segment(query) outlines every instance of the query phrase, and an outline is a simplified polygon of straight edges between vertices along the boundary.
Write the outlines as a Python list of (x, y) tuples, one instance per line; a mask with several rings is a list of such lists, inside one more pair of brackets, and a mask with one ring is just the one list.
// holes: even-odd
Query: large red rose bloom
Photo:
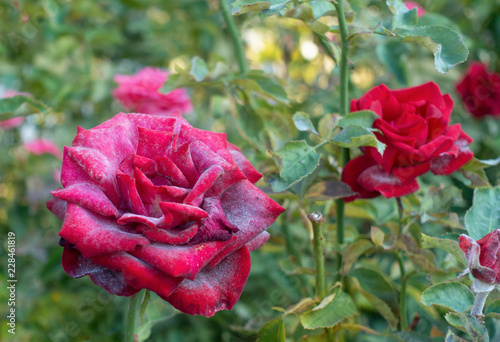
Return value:
[(341, 180), (350, 185), (358, 195), (345, 198), (346, 202), (359, 198), (372, 198), (381, 194), (386, 197), (400, 197), (414, 192), (420, 188), (415, 178), (431, 170), (436, 175), (451, 174), (474, 157), (468, 146), (473, 140), (462, 131), (460, 124), (449, 125), (454, 102), (448, 94), (442, 95), (437, 84), (430, 82), (420, 86), (392, 91), (384, 85), (374, 87), (359, 99), (351, 102), (351, 111), (370, 110), (380, 116), (373, 122), (373, 128), (379, 129), (374, 135), (387, 146), (382, 156), (375, 147), (364, 147), (365, 154), (352, 160), (345, 165)]
[(102, 124), (89, 130), (79, 129), (71, 147), (65, 147), (61, 178), (63, 188), (52, 192), (54, 198), (47, 204), (49, 209), (63, 220), (60, 243), (64, 248), (62, 264), (65, 271), (74, 279), (88, 274), (93, 282), (113, 294), (129, 296), (144, 288), (155, 292), (178, 309), (189, 314), (209, 316), (222, 309), (231, 309), (240, 296), (250, 271), (250, 251), (259, 247), (270, 237), (266, 230), (284, 210), (284, 209), (253, 185), (261, 176), (235, 146), (227, 142), (225, 134), (208, 132), (194, 128), (180, 116), (157, 116), (137, 114), (119, 114)]

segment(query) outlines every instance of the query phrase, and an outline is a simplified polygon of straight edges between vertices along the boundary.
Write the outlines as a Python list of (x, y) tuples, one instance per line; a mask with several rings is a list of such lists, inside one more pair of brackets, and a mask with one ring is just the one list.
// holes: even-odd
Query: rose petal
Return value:
[(140, 289), (135, 288), (127, 284), (123, 276), (120, 272), (114, 271), (99, 265), (89, 259), (84, 257), (78, 250), (65, 248), (63, 251), (62, 260), (62, 266), (66, 273), (73, 278), (79, 278), (83, 276), (88, 275), (95, 284), (105, 289), (109, 293), (121, 296), (130, 296), (140, 291)]
[(133, 234), (123, 231), (116, 221), (96, 214), (84, 208), (68, 202), (65, 219), (59, 235), (66, 240), (75, 245), (78, 250), (86, 257), (92, 257), (101, 254), (122, 251), (133, 251), (137, 245), (147, 245), (150, 241), (138, 234)]
[(248, 242), (245, 246), (246, 246), (249, 251), (250, 252), (251, 252), (259, 248), (263, 245), (269, 240), (270, 236), (270, 234), (266, 231), (264, 231), (256, 237)]
[(411, 179), (403, 183), (400, 179), (393, 175), (385, 172), (377, 165), (374, 165), (361, 173), (357, 179), (358, 184), (369, 191), (377, 191), (387, 198), (404, 196), (412, 193), (420, 189), (416, 179)]
[(122, 273), (125, 280), (132, 287), (140, 289), (144, 288), (152, 291), (163, 297), (168, 297), (175, 289), (182, 280), (182, 278), (174, 278), (162, 272), (156, 268), (148, 264), (125, 252), (118, 252), (112, 254), (96, 256), (92, 258), (95, 263), (116, 271)]
[(156, 241), (161, 242), (168, 244), (184, 244), (190, 241), (195, 235), (198, 231), (200, 224), (197, 222), (190, 222), (186, 224), (181, 226), (177, 226), (173, 228), (165, 229), (144, 229), (144, 233), (147, 238), (152, 241)]
[(374, 160), (368, 157), (363, 155), (349, 161), (344, 167), (341, 180), (345, 183), (349, 185), (353, 192), (359, 193), (357, 195), (344, 198), (345, 203), (350, 202), (358, 198), (373, 198), (378, 196), (381, 194), (377, 191), (369, 191), (360, 185), (357, 181), (360, 174), (365, 170), (377, 164)]
[(54, 214), (62, 221), (64, 221), (64, 219), (66, 212), (67, 202), (58, 198), (53, 197), (48, 201), (47, 201), (46, 205), (49, 211), (50, 211)]
[(479, 244), (467, 235), (462, 234), (459, 238), (459, 245), (466, 255), (468, 260), (469, 266), (470, 271), (475, 278), (488, 283), (492, 283), (495, 281), (496, 275), (495, 271), (489, 268), (482, 266), (480, 262), (480, 256), (481, 250)]
[(72, 185), (63, 189), (56, 190), (51, 192), (53, 196), (62, 200), (82, 206), (103, 216), (113, 216), (117, 218), (121, 215), (116, 207), (103, 192), (101, 189), (91, 184), (81, 183)]
[[(228, 243), (228, 241), (210, 241), (195, 245), (177, 245), (158, 243), (153, 243), (147, 246), (138, 248), (132, 254), (139, 258), (156, 267), (166, 273), (174, 277), (180, 277), (194, 280), (201, 269), (205, 267), (214, 256), (219, 253), (222, 247)], [(236, 240), (236, 237), (231, 238)]]
[(258, 172), (248, 160), (234, 144), (228, 143), (228, 149), (231, 154), (233, 159), (241, 171), (248, 180), (253, 184), (257, 182), (263, 175)]
[(213, 269), (208, 266), (203, 269), (193, 281), (185, 279), (169, 297), (164, 298), (176, 308), (185, 313), (193, 315), (202, 315), (208, 317), (212, 316), (219, 310), (231, 309), (239, 298), (242, 292), (247, 280), (251, 265), (249, 253), (246, 247), (242, 247), (221, 261)]
[(234, 184), (230, 187), (220, 196), (222, 208), (228, 220), (240, 230), (234, 234), (238, 238), (227, 245), (224, 250), (213, 259), (210, 264), (213, 268), (220, 260), (243, 246), (268, 228), (285, 209), (275, 202), (247, 180), (243, 180)]

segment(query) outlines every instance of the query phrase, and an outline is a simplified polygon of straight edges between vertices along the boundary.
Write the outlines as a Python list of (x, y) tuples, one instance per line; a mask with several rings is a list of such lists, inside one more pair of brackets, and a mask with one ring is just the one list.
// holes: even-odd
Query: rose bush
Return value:
[(430, 171), (437, 175), (451, 174), (474, 157), (468, 146), (473, 141), (461, 128), (460, 124), (449, 125), (454, 102), (448, 94), (442, 95), (437, 84), (430, 82), (425, 84), (407, 89), (391, 90), (383, 84), (373, 88), (360, 98), (351, 102), (351, 111), (370, 110), (380, 116), (373, 122), (373, 128), (378, 130), (374, 135), (387, 146), (382, 156), (375, 147), (365, 147), (363, 155), (352, 160), (345, 165), (342, 175), (342, 181), (348, 184), (357, 195), (345, 198), (347, 202), (360, 198), (372, 198), (381, 194), (386, 197), (399, 197), (415, 192), (419, 187), (416, 177)]
[(461, 81), (457, 84), (456, 89), (460, 95), (466, 107), (472, 115), (479, 118), (487, 115), (500, 116), (500, 75), (496, 73), (490, 73), (485, 65), (476, 61), (470, 65), (467, 72)]
[(73, 278), (89, 275), (93, 282), (113, 294), (129, 296), (144, 288), (155, 292), (184, 313), (210, 316), (220, 309), (231, 309), (241, 294), (250, 270), (249, 252), (261, 246), (270, 236), (266, 231), (284, 209), (252, 184), (262, 177), (235, 146), (227, 142), (225, 134), (209, 132), (194, 128), (179, 115), (161, 116), (121, 113), (89, 131), (80, 127), (71, 147), (65, 147), (61, 178), (63, 188), (52, 192), (54, 198), (46, 204), (50, 210), (63, 220), (60, 243), (64, 248), (62, 260), (64, 270)]
[(500, 284), (500, 229), (497, 229), (477, 241), (466, 235), (462, 234), (459, 238), (459, 245), (467, 258), (469, 270), (475, 278), (483, 282), (491, 284)]
[(181, 114), (189, 112), (193, 109), (186, 89), (177, 89), (167, 94), (161, 93), (159, 91), (163, 84), (167, 79), (169, 74), (167, 71), (151, 67), (145, 67), (134, 75), (116, 75), (113, 80), (119, 85), (113, 92), (113, 96), (128, 110), (139, 113), (152, 114), (167, 114), (177, 112)]

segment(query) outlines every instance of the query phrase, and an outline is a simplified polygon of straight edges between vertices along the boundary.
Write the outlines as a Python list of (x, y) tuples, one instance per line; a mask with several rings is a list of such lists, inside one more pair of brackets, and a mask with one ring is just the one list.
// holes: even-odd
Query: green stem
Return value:
[[(407, 277), (403, 258), (404, 258), (403, 252), (400, 253), (395, 250), (395, 254), (399, 264), (400, 270), (401, 283), (400, 296), (400, 331), (404, 330), (407, 326), (406, 307), (406, 287)], [(398, 209), (399, 225), (399, 239), (403, 232), (403, 219), (404, 211), (402, 202), (400, 197), (396, 197), (396, 201)]]
[(398, 261), (399, 266), (400, 270), (401, 283), (400, 296), (400, 330), (402, 331), (407, 328), (406, 307), (406, 287), (407, 277), (403, 258), (396, 250), (394, 253)]
[(135, 333), (136, 319), (138, 315), (138, 311), (141, 295), (142, 297), (142, 291), (141, 291), (130, 297), (129, 306), (125, 322), (124, 330), (125, 330), (124, 342), (135, 342)]
[(315, 262), (316, 276), (315, 291), (316, 289), (316, 297), (321, 299), (325, 297), (326, 293), (325, 267), (324, 264), (323, 241), (323, 236), (321, 227), (324, 220), (323, 215), (319, 212), (315, 212), (307, 216), (312, 223), (313, 229), (313, 249)]
[[(348, 104), (348, 62), (347, 58), (349, 49), (348, 38), (348, 33), (343, 4), (343, 0), (338, 0), (335, 5), (338, 19), (341, 39), (341, 57), (340, 64), (338, 64), (340, 71), (340, 115), (343, 116), (347, 115), (349, 111)], [(340, 245), (344, 243), (344, 236), (345, 226), (344, 222), (345, 208), (345, 203), (343, 199), (336, 200), (337, 220), (336, 226), (337, 230), (337, 241)], [(345, 148), (342, 148), (342, 165), (345, 166), (349, 160), (349, 150)], [(341, 278), (340, 274), (342, 265), (342, 257), (339, 255), (337, 266), (338, 273), (336, 277)]]
[(220, 5), (223, 16), (231, 37), (233, 44), (239, 67), (240, 74), (246, 74), (248, 71), (248, 67), (245, 56), (242, 42), (240, 38), (240, 34), (239, 33), (232, 15), (231, 14), (228, 7), (227, 0), (220, 0)]
[(349, 50), (348, 33), (346, 21), (343, 6), (343, 0), (338, 0), (335, 5), (338, 19), (341, 39), (341, 58), (339, 66), (340, 72), (340, 115), (345, 116), (349, 112), (348, 93), (348, 59), (347, 59)]

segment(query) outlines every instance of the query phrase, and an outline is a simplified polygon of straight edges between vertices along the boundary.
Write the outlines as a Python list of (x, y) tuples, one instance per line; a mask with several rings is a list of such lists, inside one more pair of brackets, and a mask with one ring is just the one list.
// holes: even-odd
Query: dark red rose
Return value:
[(463, 251), (468, 261), (469, 270), (476, 279), (491, 284), (500, 284), (500, 229), (498, 229), (488, 234), (476, 242), (475, 240), (468, 236), (463, 234), (459, 236), (459, 246)]
[(253, 185), (261, 176), (235, 146), (227, 142), (225, 134), (208, 132), (194, 128), (179, 115), (159, 116), (136, 114), (119, 114), (97, 127), (87, 130), (80, 127), (71, 147), (65, 147), (61, 178), (63, 188), (52, 192), (54, 198), (48, 202), (48, 208), (63, 220), (60, 243), (64, 248), (62, 262), (64, 270), (74, 279), (88, 274), (93, 282), (113, 294), (129, 296), (144, 288), (155, 292), (178, 309), (189, 314), (209, 316), (222, 309), (231, 309), (240, 296), (250, 271), (250, 251), (260, 247), (270, 237), (266, 231), (284, 209)]
[(372, 198), (381, 194), (386, 197), (400, 197), (417, 191), (419, 187), (416, 177), (430, 171), (437, 175), (451, 174), (474, 157), (468, 146), (473, 140), (462, 131), (460, 124), (449, 125), (454, 102), (448, 94), (442, 95), (437, 84), (430, 82), (420, 86), (392, 91), (384, 85), (374, 87), (359, 99), (351, 101), (351, 111), (368, 110), (374, 111), (379, 117), (373, 122), (373, 128), (380, 130), (375, 134), (380, 141), (386, 144), (386, 148), (382, 156), (375, 147), (365, 147), (363, 155), (352, 160), (345, 165), (342, 175), (342, 181), (348, 184), (358, 195), (345, 198), (346, 202), (359, 198)]
[(465, 105), (472, 115), (479, 118), (487, 115), (500, 116), (500, 75), (496, 73), (489, 73), (486, 66), (483, 63), (475, 62), (470, 65), (465, 77), (457, 84), (456, 88), (462, 99)]

